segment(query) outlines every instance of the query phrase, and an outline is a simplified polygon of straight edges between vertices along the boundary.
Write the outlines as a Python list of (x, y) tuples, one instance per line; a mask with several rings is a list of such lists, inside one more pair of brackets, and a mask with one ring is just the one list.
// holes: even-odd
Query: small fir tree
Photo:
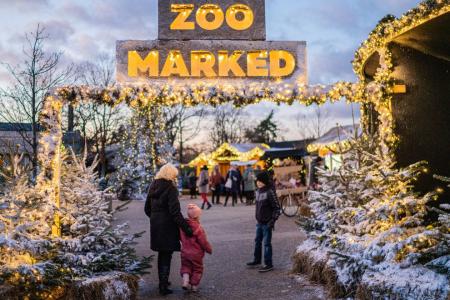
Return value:
[(120, 156), (121, 164), (117, 172), (117, 185), (118, 193), (122, 199), (142, 199), (156, 171), (157, 166), (165, 163), (171, 161), (174, 150), (167, 141), (167, 137), (164, 129), (163, 114), (161, 108), (152, 106), (133, 110), (130, 127), (123, 129)]
[(133, 274), (142, 274), (149, 266), (149, 258), (138, 259), (135, 250), (136, 239), (142, 234), (126, 234), (127, 224), (113, 226), (113, 213), (121, 209), (123, 205), (109, 213), (109, 206), (106, 197), (112, 197), (108, 190), (104, 191), (99, 191), (99, 180), (95, 169), (98, 163), (97, 159), (90, 167), (86, 166), (86, 154), (81, 160), (73, 154), (64, 158), (61, 194), (64, 201), (62, 214), (63, 232), (65, 239), (61, 240), (62, 246), (60, 260), (64, 266), (71, 269), (73, 274), (78, 277), (89, 277), (99, 273), (113, 271), (122, 271)]

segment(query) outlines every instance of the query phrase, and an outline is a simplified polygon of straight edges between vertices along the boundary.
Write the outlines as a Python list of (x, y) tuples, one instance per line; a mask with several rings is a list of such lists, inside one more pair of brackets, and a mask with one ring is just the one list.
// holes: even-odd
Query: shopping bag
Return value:
[(228, 178), (225, 184), (225, 188), (231, 189), (232, 187), (232, 179), (230, 178)]

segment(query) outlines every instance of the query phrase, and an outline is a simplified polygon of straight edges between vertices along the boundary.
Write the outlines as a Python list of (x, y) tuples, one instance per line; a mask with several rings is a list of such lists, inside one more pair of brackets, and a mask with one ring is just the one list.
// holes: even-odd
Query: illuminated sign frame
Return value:
[(244, 0), (240, 1), (232, 0), (218, 0), (214, 1), (208, 0), (186, 0), (182, 1), (178, 0), (158, 0), (158, 40), (266, 40), (265, 4), (265, 0)]
[(174, 79), (195, 81), (212, 80), (250, 80), (254, 81), (269, 80), (281, 80), (307, 84), (306, 42), (293, 42), (265, 41), (265, 0), (159, 0), (159, 39), (152, 41), (117, 41), (116, 57), (117, 65), (117, 82), (122, 83), (134, 83), (150, 81), (166, 81)]

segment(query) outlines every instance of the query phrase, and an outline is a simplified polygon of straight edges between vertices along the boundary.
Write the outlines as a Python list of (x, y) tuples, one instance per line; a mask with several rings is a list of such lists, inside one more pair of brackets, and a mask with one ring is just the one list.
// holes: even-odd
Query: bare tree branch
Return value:
[(215, 147), (219, 147), (222, 144), (226, 142), (231, 143), (242, 143), (245, 139), (244, 133), (245, 133), (244, 113), (243, 110), (234, 108), (230, 105), (226, 105), (214, 109), (211, 113), (213, 117), (213, 124), (209, 132), (209, 136), (211, 141)]
[(164, 109), (165, 126), (169, 141), (174, 147), (178, 146), (179, 161), (184, 163), (184, 152), (185, 144), (197, 136), (200, 131), (200, 125), (204, 116), (206, 115), (206, 109), (202, 107), (191, 108), (181, 105), (173, 107), (168, 107)]
[(311, 116), (306, 115), (301, 113), (297, 115), (296, 119), (300, 137), (302, 139), (314, 138), (318, 138), (322, 136), (326, 131), (330, 129), (331, 125), (331, 117), (329, 111), (319, 106), (315, 106), (313, 109), (313, 112)]
[[(121, 107), (113, 107), (92, 102), (93, 103), (81, 104), (74, 111), (76, 120), (74, 125), (81, 131), (84, 137), (95, 150), (99, 156), (99, 173), (103, 178), (106, 174), (106, 147), (114, 142), (115, 132), (117, 132), (124, 119), (124, 114)], [(114, 59), (106, 55), (97, 59), (95, 63), (89, 62), (84, 63), (81, 67), (81, 74), (80, 79), (83, 84), (101, 87), (109, 87), (115, 85), (115, 72)]]
[(32, 148), (31, 159), (33, 166), (33, 175), (37, 176), (37, 157), (38, 135), (38, 117), (41, 111), (44, 98), (50, 89), (56, 86), (71, 82), (73, 78), (75, 68), (73, 64), (63, 68), (59, 68), (62, 56), (62, 52), (46, 52), (44, 49), (45, 42), (49, 37), (45, 32), (45, 28), (39, 24), (34, 31), (25, 35), (26, 40), (23, 47), (23, 55), (25, 58), (25, 62), (16, 66), (3, 62), (2, 65), (10, 75), (14, 82), (10, 87), (0, 89), (0, 104), (4, 109), (0, 110), (0, 117), (6, 121), (13, 124), (22, 123), (29, 123), (32, 127), (32, 134), (25, 134), (19, 125), (17, 131), (22, 137), (25, 143), (29, 144)]

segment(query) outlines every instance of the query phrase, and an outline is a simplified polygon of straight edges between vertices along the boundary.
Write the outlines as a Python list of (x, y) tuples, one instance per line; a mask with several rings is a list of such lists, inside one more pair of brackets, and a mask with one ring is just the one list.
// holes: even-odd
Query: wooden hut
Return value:
[(206, 165), (211, 171), (214, 166), (218, 165), (221, 173), (224, 177), (232, 164), (239, 166), (243, 170), (244, 166), (249, 164), (255, 166), (265, 167), (265, 163), (261, 159), (266, 151), (270, 148), (268, 145), (262, 144), (231, 144), (225, 143), (212, 152), (207, 154), (206, 153), (202, 153), (196, 158), (189, 163), (190, 167), (196, 168), (198, 175), (202, 167)]
[(381, 23), (373, 33), (370, 39), (363, 44), (360, 53), (361, 60), (357, 63), (362, 66), (356, 69), (362, 79), (368, 81), (376, 80), (375, 75), (381, 66), (386, 63), (382, 58), (387, 49), (390, 53), (391, 67), (392, 71), (390, 75), (395, 84), (390, 106), (393, 122), (393, 131), (398, 140), (395, 143), (395, 150), (396, 160), (401, 167), (420, 161), (427, 161), (429, 165), (429, 173), (421, 178), (417, 185), (419, 191), (427, 192), (433, 189), (440, 191), (444, 190), (446, 195), (441, 199), (450, 199), (450, 189), (443, 183), (433, 177), (433, 175), (441, 175), (450, 177), (450, 58), (450, 6), (440, 1), (431, 1), (427, 3), (423, 3), (416, 9), (409, 12), (401, 19), (388, 18)]

